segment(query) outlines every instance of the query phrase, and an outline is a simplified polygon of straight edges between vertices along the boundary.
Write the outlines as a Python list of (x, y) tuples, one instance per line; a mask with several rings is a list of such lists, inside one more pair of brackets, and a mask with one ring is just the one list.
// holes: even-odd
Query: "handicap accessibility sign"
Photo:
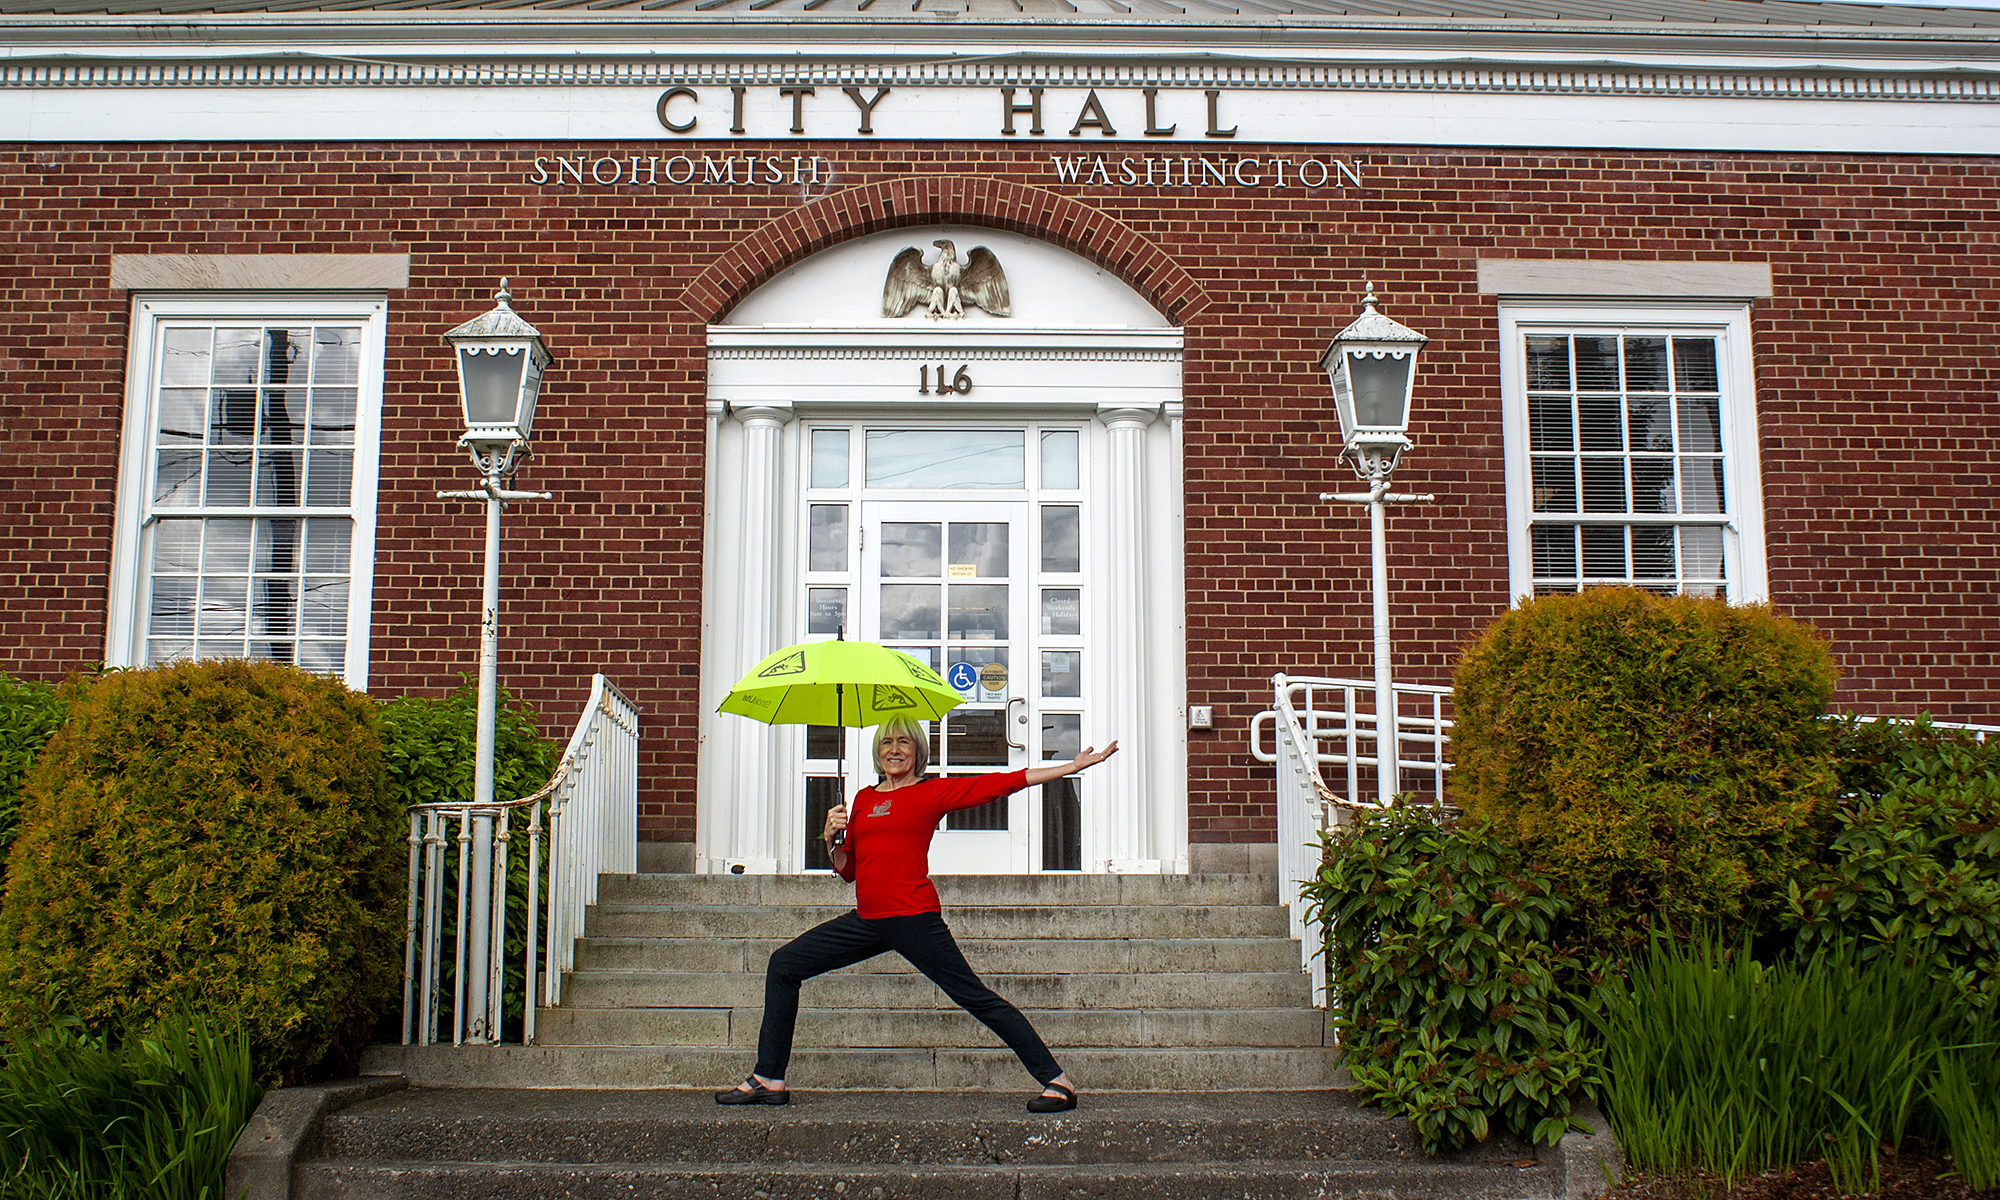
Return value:
[(973, 664), (966, 662), (959, 662), (951, 665), (946, 674), (946, 679), (950, 686), (963, 695), (970, 696), (978, 684), (978, 670)]

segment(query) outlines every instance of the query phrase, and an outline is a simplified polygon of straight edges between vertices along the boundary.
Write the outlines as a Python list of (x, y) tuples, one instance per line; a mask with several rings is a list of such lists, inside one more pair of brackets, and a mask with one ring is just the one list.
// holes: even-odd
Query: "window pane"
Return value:
[(1577, 573), (1576, 526), (1536, 526), (1533, 530), (1534, 575), (1538, 578), (1574, 578)]
[(1042, 536), (1042, 554), (1041, 569), (1046, 572), (1063, 573), (1075, 573), (1080, 571), (1080, 508), (1076, 506), (1043, 506), (1041, 510)]
[(1569, 458), (1549, 458), (1537, 457), (1532, 460), (1533, 484), (1533, 507), (1536, 512), (1577, 512), (1576, 462)]
[(1006, 641), (1009, 637), (1009, 589), (1007, 585), (976, 585), (954, 584), (949, 587), (949, 636), (955, 640), (979, 641), (984, 640)]
[(312, 573), (347, 573), (349, 569), (349, 552), (352, 524), (351, 520), (340, 518), (318, 518), (302, 522), (306, 528), (306, 570)]
[(202, 502), (209, 507), (245, 507), (250, 501), (251, 468), (253, 460), (252, 451), (245, 450), (212, 450), (207, 455), (206, 485)]
[(1655, 459), (1634, 458), (1631, 468), (1632, 490), (1632, 512), (1669, 514), (1676, 511), (1676, 499), (1673, 460), (1669, 458)]
[(299, 507), (302, 464), (300, 452), (285, 450), (264, 450), (257, 453), (257, 468), (252, 502), (257, 505), (271, 507)]
[(213, 331), (209, 327), (167, 329), (163, 339), (163, 354), (159, 369), (159, 382), (164, 387), (192, 386), (206, 388), (211, 381), (211, 371)]
[(940, 600), (938, 585), (922, 585), (885, 584), (880, 587), (880, 633), (883, 640), (916, 640), (935, 639), (939, 637)]
[(163, 450), (158, 453), (153, 500), (155, 505), (165, 507), (194, 507), (199, 505), (200, 498), (202, 451), (169, 451)]
[(298, 545), (302, 521), (288, 518), (269, 518), (256, 520), (253, 543), (252, 568), (254, 572), (291, 574), (298, 570), (299, 562)]
[(216, 389), (211, 392), (208, 439), (210, 445), (247, 445), (254, 439), (259, 392), (255, 389)]
[(217, 384), (254, 384), (259, 382), (259, 368), (262, 337), (260, 330), (253, 328), (226, 328), (216, 330), (215, 341), (213, 382)]
[(1671, 404), (1667, 397), (1633, 397), (1628, 406), (1629, 447), (1633, 451), (1669, 453), (1674, 449)]
[(1721, 582), (1724, 576), (1722, 555), (1723, 543), (1723, 532), (1719, 527), (1687, 527), (1679, 530), (1683, 577), (1692, 580)]
[(807, 634), (833, 635), (843, 631), (846, 623), (846, 588), (809, 588), (807, 595)]
[(1617, 458), (1586, 458), (1581, 461), (1584, 506), (1582, 511), (1621, 513), (1626, 511), (1626, 491), (1625, 460)]
[(1046, 783), (1041, 788), (1043, 841), (1042, 854), (1042, 870), (1047, 871), (1080, 871), (1082, 867), (1081, 850), (1081, 810), (1079, 780), (1073, 776)]
[[(837, 760), (845, 757), (846, 740), (844, 726), (811, 725), (807, 727), (807, 742), (806, 757)], [(809, 827), (816, 833), (823, 825), (823, 812), (821, 823)]]
[(1619, 387), (1618, 337), (1588, 337), (1574, 337), (1576, 388), (1581, 391), (1617, 391)]
[(227, 634), (242, 634), (245, 622), (247, 580), (240, 578), (204, 578), (200, 585), (200, 601), (197, 619), (197, 636), (203, 638)]
[(208, 393), (206, 389), (164, 389), (160, 392), (157, 416), (157, 445), (200, 445), (204, 436), (205, 416)]
[(1668, 387), (1666, 337), (1627, 337), (1624, 341), (1625, 363), (1625, 388), (1629, 391), (1666, 391)]
[(1080, 635), (1080, 591), (1076, 589), (1042, 589), (1042, 604), (1041, 632), (1046, 635), (1071, 636)]
[(306, 505), (318, 507), (346, 507), (352, 502), (352, 465), (353, 455), (351, 451), (314, 451), (309, 452)]
[(332, 674), (344, 670), (345, 647), (343, 642), (321, 641), (303, 641), (298, 644), (296, 662), (301, 669), (319, 673)]
[(1530, 390), (1553, 389), (1567, 390), (1570, 386), (1569, 338), (1557, 336), (1531, 336), (1526, 339), (1527, 385)]
[(1055, 490), (1073, 490), (1080, 487), (1079, 449), (1081, 440), (1077, 430), (1045, 431), (1042, 435), (1042, 488)]
[(247, 573), (251, 557), (252, 521), (247, 519), (213, 519), (205, 522), (205, 537), (200, 568), (204, 574), (224, 573), (241, 574)]
[(813, 571), (842, 572), (848, 570), (848, 558), (847, 505), (810, 505), (809, 510), (809, 569)]
[(295, 445), (303, 440), (308, 394), (304, 389), (273, 389), (263, 391), (263, 411), (258, 441), (263, 444)]
[(1715, 340), (1711, 338), (1677, 337), (1673, 339), (1675, 382), (1676, 389), (1685, 392), (1710, 392), (1718, 389)]
[(148, 629), (149, 635), (188, 638), (193, 636), (197, 586), (196, 581), (189, 578), (156, 578), (153, 582), (150, 618)]
[(198, 571), (202, 526), (199, 520), (176, 519), (163, 519), (154, 526), (153, 572), (190, 573)]
[(361, 329), (355, 326), (337, 327), (321, 326), (314, 331), (313, 382), (320, 384), (354, 384), (359, 382)]
[(313, 445), (353, 445), (355, 433), (357, 392), (351, 388), (315, 388), (312, 392), (312, 406), (310, 440)]
[(815, 429), (811, 436), (811, 458), (809, 486), (813, 488), (846, 488), (849, 480), (849, 435), (846, 429)]
[(265, 331), (265, 381), (276, 384), (292, 382), (305, 383), (309, 380), (310, 357), (310, 331), (305, 329), (270, 328)]
[(300, 631), (305, 636), (337, 637), (346, 634), (348, 588), (346, 580), (307, 579), (302, 589), (299, 623)]
[(865, 439), (866, 480), (869, 487), (897, 489), (1018, 489), (1026, 487), (1025, 434), (1020, 430), (980, 431), (944, 430), (868, 430)]
[(1041, 655), (1042, 681), (1042, 696), (1047, 697), (1067, 698), (1081, 696), (1081, 653), (1076, 651), (1043, 651)]
[(1709, 458), (1688, 458), (1682, 460), (1682, 511), (1689, 513), (1719, 514), (1725, 511), (1723, 461)]
[(1570, 398), (1564, 395), (1551, 397), (1530, 397), (1530, 449), (1534, 452), (1570, 452), (1575, 449)]
[[(287, 636), (296, 633), (298, 590), (291, 579), (257, 579), (252, 582), (251, 631), (256, 636)], [(281, 661), (289, 661), (288, 653)]]
[(953, 578), (966, 577), (967, 571), (973, 578), (1006, 578), (1009, 573), (1009, 527), (1005, 522), (954, 523), (949, 524), (949, 545), (948, 574)]
[(1672, 580), (1675, 576), (1675, 531), (1672, 527), (1652, 526), (1648, 527), (1632, 527), (1631, 532), (1633, 578), (1641, 580)]
[(1680, 450), (1684, 452), (1716, 453), (1721, 451), (1719, 435), (1719, 401), (1714, 398), (1683, 398), (1679, 400), (1680, 422)]
[(831, 870), (832, 865), (829, 850), (821, 834), (825, 826), (826, 812), (843, 802), (840, 792), (840, 780), (833, 776), (812, 776), (805, 779), (805, 834), (806, 852), (804, 866), (806, 870)]
[(1587, 578), (1624, 580), (1627, 576), (1625, 554), (1625, 526), (1586, 526), (1581, 529), (1584, 565), (1583, 574)]
[(1580, 448), (1587, 452), (1602, 452), (1617, 453), (1624, 450), (1620, 401), (1615, 397), (1585, 397), (1578, 400), (1578, 415), (1580, 430)]
[(882, 578), (937, 578), (943, 576), (942, 549), (943, 526), (938, 523), (899, 523), (885, 522), (881, 527), (880, 573)]

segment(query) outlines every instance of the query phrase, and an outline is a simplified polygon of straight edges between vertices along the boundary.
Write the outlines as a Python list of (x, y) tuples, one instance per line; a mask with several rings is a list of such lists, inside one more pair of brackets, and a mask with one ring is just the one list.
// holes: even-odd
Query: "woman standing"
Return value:
[(930, 840), (943, 815), (1080, 772), (1117, 752), (1116, 740), (1099, 752), (1087, 747), (1069, 763), (1002, 773), (925, 779), (930, 744), (923, 722), (896, 717), (878, 726), (872, 746), (882, 780), (856, 794), (852, 819), (845, 805), (829, 810), (823, 831), (836, 872), (855, 885), (857, 909), (815, 927), (774, 952), (767, 969), (765, 1006), (755, 1072), (739, 1086), (716, 1094), (718, 1104), (787, 1104), (790, 1098), (785, 1081), (802, 981), (894, 949), (955, 1001), (991, 1029), (1010, 1047), (1044, 1090), (1026, 1104), (1030, 1112), (1063, 1112), (1076, 1107), (1076, 1089), (1021, 1011), (986, 987), (967, 964), (942, 917), (939, 897), (927, 874)]

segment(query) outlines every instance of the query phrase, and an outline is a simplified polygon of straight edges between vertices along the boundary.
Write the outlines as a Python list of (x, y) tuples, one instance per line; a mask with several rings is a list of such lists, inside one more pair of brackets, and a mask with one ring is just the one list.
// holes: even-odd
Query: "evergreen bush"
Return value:
[(1568, 904), (1483, 828), (1446, 829), (1428, 809), (1404, 807), (1372, 813), (1325, 836), (1323, 868), (1304, 889), (1329, 937), (1329, 975), (1343, 1059), (1362, 1098), (1409, 1119), (1427, 1153), (1454, 1150), (1486, 1138), (1494, 1121), (1535, 1143), (1554, 1144), (1571, 1126), (1571, 1103), (1596, 1085), (1600, 1051), (1587, 1044), (1583, 1019), (1589, 977), (1553, 939)]
[(1978, 1009), (2000, 1010), (2000, 742), (1981, 744), (1964, 734), (1919, 723), (1847, 722), (1843, 729), (1843, 788), (1831, 841), (1808, 871), (1788, 883), (1783, 924), (1798, 931), (1800, 953), (1854, 943), (1864, 960), (1885, 957), (1906, 961), (1950, 982)]
[(1577, 918), (1601, 948), (1629, 950), (1659, 926), (1682, 938), (1706, 922), (1772, 928), (1790, 878), (1811, 860), (1816, 830), (1835, 792), (1832, 731), (1822, 717), (1836, 675), (1829, 654), (1809, 630), (1761, 607), (1611, 588), (1533, 599), (1496, 620), (1464, 653), (1455, 676), (1454, 800), (1524, 854), (1577, 906)]
[(324, 1073), (350, 1074), (380, 1012), (400, 990), (405, 825), (384, 780), (375, 705), (332, 680), (277, 664), (224, 659), (108, 674), (81, 693), (30, 771), (0, 919), (0, 1017), (17, 1030), (68, 1011), (100, 1033), (149, 1028), (182, 1008), (244, 1031), (261, 1075), (294, 1082)]
[(0, 673), (0, 865), (4, 862), (18, 829), (20, 786), (33, 758), (66, 718), (67, 691), (33, 680), (16, 680)]
[[(477, 733), (477, 687), (471, 681), (444, 698), (405, 696), (383, 704), (380, 711), (389, 788), (402, 807), (423, 803), (469, 803), (473, 797)], [(535, 712), (501, 690), (496, 700), (494, 797), (503, 802), (531, 794), (547, 783), (560, 760), (560, 749), (540, 736)], [(523, 1013), (526, 937), (525, 912), (529, 867), (526, 813), (514, 817), (508, 861), (508, 898), (503, 986), (503, 1035), (518, 1041)], [(443, 907), (449, 923), (456, 911), (458, 856), (446, 853)], [(440, 966), (440, 994), (452, 996), (456, 961), (448, 952)], [(543, 874), (538, 895), (547, 903), (549, 849), (545, 843), (541, 856)], [(449, 1001), (441, 1009), (441, 1022), (449, 1020)], [(452, 928), (448, 924), (444, 945), (449, 951)]]

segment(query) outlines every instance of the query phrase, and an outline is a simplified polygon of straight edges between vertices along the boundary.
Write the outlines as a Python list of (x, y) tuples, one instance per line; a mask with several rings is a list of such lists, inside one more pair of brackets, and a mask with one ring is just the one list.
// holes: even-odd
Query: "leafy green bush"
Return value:
[(1329, 973), (1343, 1058), (1362, 1097), (1410, 1120), (1426, 1152), (1449, 1151), (1486, 1138), (1493, 1118), (1518, 1135), (1552, 1145), (1570, 1126), (1571, 1100), (1596, 1084), (1598, 1052), (1586, 1044), (1579, 991), (1586, 982), (1575, 960), (1551, 942), (1567, 904), (1482, 828), (1447, 830), (1424, 808), (1398, 808), (1376, 813), (1325, 836), (1325, 864), (1305, 890), (1329, 936)]
[(66, 691), (34, 680), (15, 680), (0, 673), (0, 864), (4, 859), (15, 838), (18, 825), (20, 787), (31, 761), (66, 717)]
[(13, 1028), (31, 1027), (54, 1012), (72, 1012), (100, 1033), (149, 1028), (183, 1007), (244, 1030), (260, 1074), (295, 1081), (321, 1072), (350, 1073), (379, 1013), (399, 991), (404, 890), (404, 822), (385, 788), (375, 707), (337, 682), (271, 662), (211, 661), (104, 675), (73, 701), (68, 722), (49, 742), (29, 772), (0, 921), (0, 1019)]
[[(471, 802), (476, 761), (477, 684), (468, 683), (445, 699), (406, 696), (383, 704), (380, 711), (390, 790), (400, 804)], [(496, 700), (494, 797), (501, 802), (531, 794), (547, 783), (560, 759), (560, 749), (540, 737), (535, 712), (502, 690)], [(529, 863), (525, 813), (515, 819), (508, 858), (508, 904), (503, 985), (502, 1035), (519, 1041), (523, 1012), (527, 890)], [(446, 853), (443, 910), (449, 923), (456, 911), (457, 855)], [(448, 923), (439, 983), (442, 996), (451, 997), (456, 966)], [(548, 893), (548, 848), (542, 848), (543, 875), (538, 893), (545, 903)], [(450, 1021), (449, 1000), (440, 1009), (440, 1023)]]
[(1657, 924), (1683, 937), (1703, 923), (1726, 922), (1767, 929), (1783, 902), (1786, 881), (1810, 859), (1815, 826), (1834, 794), (1832, 734), (1822, 716), (1836, 674), (1827, 652), (1810, 631), (1763, 608), (1609, 588), (1531, 600), (1500, 618), (1464, 653), (1455, 676), (1454, 800), (1526, 855), (1577, 908), (1577, 917), (1600, 947), (1617, 950), (1637, 946)]
[[(1712, 943), (1679, 944), (1661, 940), (1629, 962), (1627, 976), (1607, 979), (1593, 1020), (1606, 1047), (1604, 1108), (1631, 1165), (1647, 1170), (1674, 1171), (1698, 1166), (1724, 1181), (1825, 1156), (1848, 1190), (1878, 1173), (1878, 1147), (1900, 1147), (1909, 1136), (1950, 1137), (1954, 1154), (1977, 1156), (1980, 1147), (1961, 1140), (1932, 1098), (1944, 1087), (1947, 1067), (1974, 1086), (2000, 1083), (2000, 1025), (1990, 1013), (1973, 1012), (1947, 982), (1883, 955), (1864, 962), (1851, 946), (1824, 951), (1804, 960), (1762, 965), (1744, 948), (1725, 954)], [(1991, 1093), (1960, 1111), (1992, 1113)]]
[(0, 1200), (217, 1200), (222, 1194), (227, 1156), (263, 1094), (254, 1077), (247, 1040), (238, 1035), (221, 1035), (201, 1017), (172, 1017), (151, 1033), (113, 1043), (87, 1032), (74, 1020), (58, 1022), (15, 1044), (0, 1065)]
[(1977, 1008), (2000, 1009), (2000, 743), (1981, 745), (1966, 735), (1921, 724), (1849, 723), (1843, 736), (1845, 790), (1835, 815), (1836, 831), (1816, 864), (1789, 883), (1784, 924), (1797, 930), (1802, 954), (1819, 947), (1856, 944), (1863, 958), (1892, 957), (1915, 963), (1954, 984)]

